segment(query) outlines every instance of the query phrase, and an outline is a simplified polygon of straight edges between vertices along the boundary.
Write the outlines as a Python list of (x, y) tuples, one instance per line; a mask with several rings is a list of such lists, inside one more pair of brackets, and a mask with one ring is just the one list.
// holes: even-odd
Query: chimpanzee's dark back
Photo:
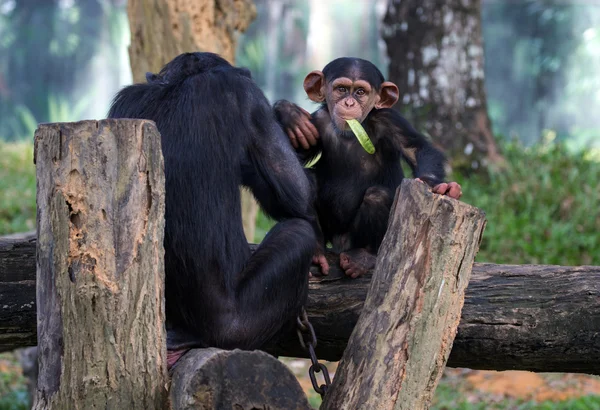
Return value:
[[(154, 120), (161, 134), (166, 180), (165, 269), (167, 273), (167, 316), (169, 316), (170, 295), (196, 295), (195, 299), (177, 305), (190, 305), (189, 313), (200, 310), (190, 306), (197, 303), (219, 303), (219, 289), (227, 292), (236, 273), (240, 272), (250, 252), (243, 231), (239, 187), (241, 183), (240, 170), (244, 161), (253, 119), (257, 109), (271, 110), (267, 101), (256, 101), (256, 87), (245, 70), (219, 64), (202, 72), (190, 72), (186, 66), (177, 78), (167, 72), (164, 78), (153, 79), (148, 84), (137, 84), (125, 88), (116, 96), (109, 113), (111, 118), (136, 118)], [(205, 285), (195, 289), (199, 281), (185, 279), (201, 275)]]

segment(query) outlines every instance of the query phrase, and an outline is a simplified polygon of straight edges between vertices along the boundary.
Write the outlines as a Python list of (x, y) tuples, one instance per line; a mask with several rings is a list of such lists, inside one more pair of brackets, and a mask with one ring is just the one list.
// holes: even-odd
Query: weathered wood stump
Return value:
[(444, 369), (459, 322), (464, 296), (485, 224), (485, 215), (478, 209), (447, 197), (433, 194), (420, 182), (405, 180), (398, 191), (390, 216), (387, 232), (380, 249), (369, 292), (359, 319), (353, 331), (331, 387), (325, 396), (322, 409), (398, 409), (417, 410), (427, 408)]
[(213, 409), (251, 410), (256, 409), (283, 410), (306, 410), (311, 408), (301, 387), (293, 373), (281, 362), (272, 356), (261, 351), (224, 350), (213, 348), (207, 349), (194, 349), (185, 354), (172, 369), (172, 381), (170, 393), (171, 402), (174, 410)]
[(40, 125), (35, 136), (35, 158), (37, 177), (37, 302), (39, 363), (37, 409), (164, 409), (168, 407), (166, 359), (166, 339), (163, 295), (164, 289), (163, 239), (164, 223), (164, 172), (159, 133), (152, 122), (140, 120), (103, 120)]

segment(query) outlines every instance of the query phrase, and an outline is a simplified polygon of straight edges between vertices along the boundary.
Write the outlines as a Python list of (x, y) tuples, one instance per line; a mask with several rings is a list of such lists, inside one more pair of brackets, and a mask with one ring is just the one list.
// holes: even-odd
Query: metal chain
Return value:
[[(309, 376), (314, 390), (321, 395), (322, 398), (326, 394), (327, 390), (331, 383), (328, 370), (324, 364), (319, 363), (314, 349), (317, 347), (317, 338), (313, 327), (308, 318), (305, 308), (303, 307), (300, 314), (297, 318), (297, 332), (300, 344), (302, 348), (308, 351), (312, 363), (309, 369)], [(318, 385), (315, 373), (321, 372), (322, 370), (325, 384)]]

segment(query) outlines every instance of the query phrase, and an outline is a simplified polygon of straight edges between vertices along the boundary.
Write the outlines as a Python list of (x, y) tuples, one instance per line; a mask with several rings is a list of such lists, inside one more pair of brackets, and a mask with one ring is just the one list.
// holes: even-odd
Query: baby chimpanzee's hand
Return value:
[[(436, 185), (432, 188), (432, 192), (437, 194), (446, 195), (452, 198), (457, 199), (461, 198), (462, 192), (462, 188), (458, 183), (454, 182), (450, 182), (446, 183), (441, 183)], [(416, 178), (416, 180), (425, 183), (422, 179)]]
[(442, 183), (437, 185), (432, 188), (432, 192), (439, 194), (448, 196), (455, 199), (459, 199), (462, 195), (462, 191), (461, 187), (458, 183), (454, 182), (450, 182), (446, 183)]

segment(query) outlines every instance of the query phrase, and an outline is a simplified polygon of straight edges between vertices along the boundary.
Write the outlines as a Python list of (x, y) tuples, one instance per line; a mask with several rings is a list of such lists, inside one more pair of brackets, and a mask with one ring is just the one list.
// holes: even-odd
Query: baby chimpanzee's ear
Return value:
[(321, 102), (325, 101), (325, 81), (324, 74), (320, 71), (316, 70), (309, 73), (306, 77), (304, 81), (304, 88), (309, 98), (310, 99), (315, 102)]
[(387, 81), (382, 83), (379, 95), (379, 99), (375, 105), (376, 109), (385, 108), (391, 108), (398, 101), (399, 95), (399, 90), (397, 86), (391, 82)]

